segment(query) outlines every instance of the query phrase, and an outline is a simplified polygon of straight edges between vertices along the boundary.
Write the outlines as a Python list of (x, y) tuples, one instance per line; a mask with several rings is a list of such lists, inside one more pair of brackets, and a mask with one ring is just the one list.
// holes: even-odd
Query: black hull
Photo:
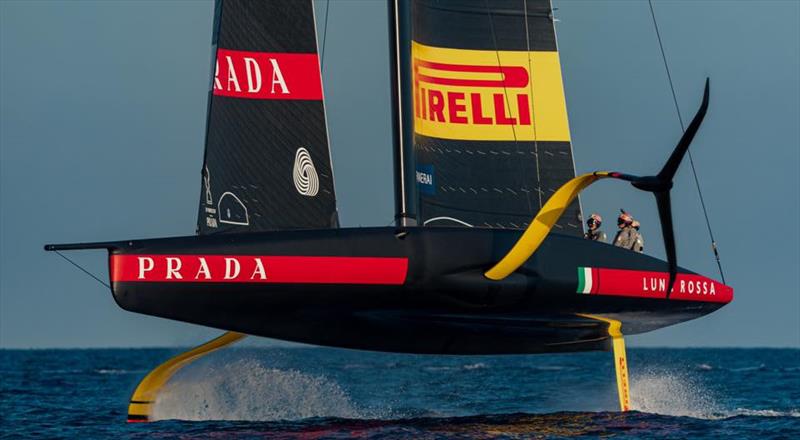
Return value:
[[(607, 324), (578, 314), (601, 315), (622, 321), (624, 334), (638, 334), (703, 316), (721, 307), (731, 299), (703, 296), (688, 300), (673, 293), (669, 299), (580, 293), (578, 269), (596, 267), (667, 273), (666, 262), (604, 244), (552, 233), (531, 259), (518, 271), (502, 281), (487, 280), (482, 273), (502, 257), (518, 238), (520, 231), (456, 228), (410, 228), (399, 231), (393, 228), (361, 228), (173, 238), (104, 244), (110, 249), (113, 297), (125, 310), (254, 335), (319, 345), (383, 351), (438, 354), (484, 354), (561, 352), (608, 349)], [(121, 278), (118, 258), (128, 255), (239, 256), (310, 256), (407, 258), (407, 271), (400, 283), (384, 284), (276, 282), (192, 282), (195, 270), (184, 273), (180, 282), (162, 280), (142, 282)], [(694, 274), (681, 268), (679, 274)]]

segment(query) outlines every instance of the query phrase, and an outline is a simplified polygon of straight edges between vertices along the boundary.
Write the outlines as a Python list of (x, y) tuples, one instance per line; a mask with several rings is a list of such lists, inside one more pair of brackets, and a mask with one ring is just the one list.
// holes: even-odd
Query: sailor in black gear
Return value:
[(587, 221), (588, 231), (584, 234), (584, 238), (595, 241), (606, 242), (607, 238), (605, 233), (599, 229), (602, 223), (602, 219), (597, 213), (593, 213)]

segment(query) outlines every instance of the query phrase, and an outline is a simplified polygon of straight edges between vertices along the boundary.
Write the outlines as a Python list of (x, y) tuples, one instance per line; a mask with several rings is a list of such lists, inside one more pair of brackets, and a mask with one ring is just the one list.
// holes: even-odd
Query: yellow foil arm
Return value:
[(607, 318), (595, 315), (579, 314), (580, 316), (605, 322), (609, 324), (608, 333), (612, 338), (617, 387), (620, 406), (620, 410), (624, 412), (630, 410), (630, 393), (628, 373), (628, 368), (625, 345), (623, 336), (621, 332), (621, 322), (617, 320)]
[(544, 240), (560, 217), (569, 205), (581, 191), (599, 179), (611, 177), (609, 172), (596, 172), (575, 177), (559, 188), (547, 201), (525, 231), (521, 237), (504, 258), (485, 273), (486, 277), (493, 280), (502, 280), (515, 271), (530, 258)]
[(145, 422), (150, 420), (157, 395), (170, 378), (179, 370), (186, 365), (205, 355), (235, 342), (245, 337), (245, 333), (227, 332), (220, 336), (191, 350), (173, 357), (150, 372), (139, 384), (131, 397), (128, 412), (128, 422)]

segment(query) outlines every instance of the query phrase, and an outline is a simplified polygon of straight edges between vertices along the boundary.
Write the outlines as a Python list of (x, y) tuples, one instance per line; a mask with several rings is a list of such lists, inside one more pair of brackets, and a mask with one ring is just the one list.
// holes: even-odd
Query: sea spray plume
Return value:
[(267, 367), (256, 359), (241, 359), (228, 364), (218, 365), (206, 365), (174, 379), (159, 397), (154, 408), (154, 420), (176, 419), (187, 420), (249, 420), (256, 421), (295, 420), (313, 417), (361, 418), (365, 417), (340, 386), (324, 377), (305, 374), (295, 370), (283, 370)]
[(653, 368), (645, 370), (631, 378), (632, 398), (632, 409), (643, 412), (671, 416), (683, 416), (707, 419), (724, 417), (724, 410), (718, 405), (716, 396), (710, 390), (703, 386), (701, 381), (685, 372)]
[(755, 409), (739, 407), (733, 408), (723, 402), (731, 399), (713, 391), (690, 373), (663, 369), (650, 369), (632, 378), (631, 384), (633, 393), (632, 409), (647, 413), (678, 417), (690, 417), (698, 419), (713, 420), (727, 419), (744, 416), (757, 417), (800, 417), (800, 409), (781, 410), (761, 408)]

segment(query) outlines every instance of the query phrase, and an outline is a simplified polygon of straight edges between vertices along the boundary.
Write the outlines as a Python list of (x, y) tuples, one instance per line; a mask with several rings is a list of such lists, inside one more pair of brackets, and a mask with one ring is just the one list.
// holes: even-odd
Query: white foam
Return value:
[(154, 408), (154, 419), (209, 420), (252, 420), (256, 421), (293, 420), (315, 417), (363, 418), (367, 416), (355, 406), (347, 394), (339, 385), (323, 376), (314, 376), (294, 370), (280, 370), (266, 367), (257, 360), (243, 359), (219, 366), (203, 366), (188, 377), (175, 377), (159, 396)]
[(634, 410), (650, 413), (674, 416), (685, 416), (699, 418), (719, 418), (723, 412), (715, 400), (715, 396), (698, 381), (687, 374), (667, 371), (645, 371), (631, 376), (631, 403)]
[(758, 371), (766, 369), (766, 365), (762, 363), (758, 366), (747, 367), (737, 368), (732, 369), (729, 371), (736, 372), (743, 372), (754, 371)]
[(542, 365), (544, 366), (540, 366), (526, 367), (528, 368), (539, 371), (553, 371), (572, 370), (576, 370), (576, 368), (572, 367), (564, 366), (552, 365), (550, 366), (546, 365)]
[(772, 417), (800, 417), (800, 409), (785, 411), (780, 411), (768, 409), (759, 409), (737, 408), (726, 415), (727, 417), (740, 416), (749, 416)]
[(638, 374), (631, 378), (631, 397), (632, 409), (643, 412), (673, 416), (681, 416), (713, 420), (741, 416), (780, 417), (800, 417), (800, 409), (785, 411), (766, 409), (752, 409), (744, 408), (728, 409), (719, 404), (720, 398), (703, 385), (701, 381), (687, 372), (681, 373), (670, 371), (659, 371), (651, 370)]
[(142, 373), (147, 371), (145, 370), (137, 370), (115, 369), (97, 369), (93, 371), (98, 374), (109, 375), (116, 375), (133, 374), (137, 374)]
[(423, 367), (423, 370), (428, 371), (443, 371), (466, 370), (476, 370), (489, 368), (489, 366), (482, 362), (475, 362), (477, 363), (464, 364), (460, 366), (427, 366)]
[(468, 370), (484, 369), (489, 367), (484, 363), (480, 362), (477, 363), (469, 364), (467, 364), (462, 366), (463, 369)]

